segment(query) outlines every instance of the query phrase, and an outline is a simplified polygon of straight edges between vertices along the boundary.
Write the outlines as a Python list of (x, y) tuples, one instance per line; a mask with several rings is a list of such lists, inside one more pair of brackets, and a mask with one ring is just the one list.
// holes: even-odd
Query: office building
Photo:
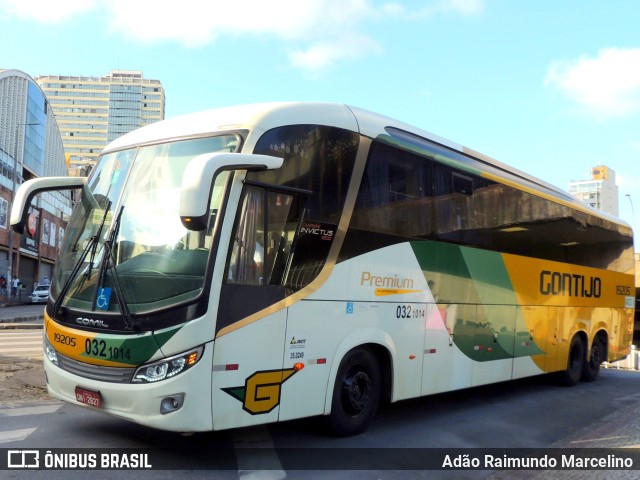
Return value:
[(57, 252), (64, 233), (71, 210), (71, 192), (45, 192), (35, 197), (30, 206), (28, 227), (24, 235), (13, 234), (9, 227), (9, 214), (15, 191), (21, 183), (32, 178), (44, 176), (67, 176), (67, 171), (62, 140), (55, 117), (44, 93), (32, 77), (19, 70), (0, 69), (0, 275), (17, 275), (26, 288), (21, 293), (25, 296), (31, 293), (32, 286), (46, 276), (50, 279)]
[(571, 181), (569, 185), (569, 191), (575, 198), (592, 207), (618, 217), (618, 189), (615, 179), (615, 172), (607, 166), (602, 165), (591, 168), (591, 179), (585, 180)]
[(91, 167), (102, 149), (111, 141), (126, 133), (143, 126), (164, 119), (165, 105), (164, 91), (161, 82), (157, 80), (145, 79), (141, 71), (113, 70), (106, 75), (99, 77), (47, 75), (35, 77), (46, 95), (56, 116), (62, 137), (68, 164), (70, 169)]

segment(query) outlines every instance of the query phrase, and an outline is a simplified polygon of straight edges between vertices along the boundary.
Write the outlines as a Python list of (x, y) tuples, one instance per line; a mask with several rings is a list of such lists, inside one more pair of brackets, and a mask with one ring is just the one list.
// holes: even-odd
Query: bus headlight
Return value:
[(204, 350), (204, 346), (200, 346), (192, 350), (149, 364), (143, 366), (137, 369), (132, 379), (132, 383), (152, 383), (171, 378), (187, 370), (197, 363), (200, 359)]
[(44, 353), (48, 360), (51, 361), (54, 365), (58, 365), (58, 359), (56, 350), (53, 347), (48, 340), (48, 339), (45, 334), (43, 338), (43, 345)]

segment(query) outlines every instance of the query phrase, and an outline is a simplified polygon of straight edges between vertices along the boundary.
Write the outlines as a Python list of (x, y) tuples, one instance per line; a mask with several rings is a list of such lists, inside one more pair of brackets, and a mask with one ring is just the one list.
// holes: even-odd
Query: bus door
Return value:
[(287, 312), (283, 300), (293, 292), (284, 283), (290, 259), (294, 252), (296, 235), (300, 228), (306, 198), (304, 194), (246, 182), (234, 226), (220, 298), (216, 330), (218, 336), (215, 344), (214, 355), (212, 404), (215, 429), (261, 424), (278, 420), (281, 389), (292, 373), (283, 368), (284, 343)]

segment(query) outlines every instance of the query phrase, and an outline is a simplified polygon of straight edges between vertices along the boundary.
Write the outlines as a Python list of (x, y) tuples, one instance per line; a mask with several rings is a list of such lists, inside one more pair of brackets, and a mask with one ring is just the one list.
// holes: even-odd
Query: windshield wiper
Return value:
[(86, 258), (90, 250), (92, 253), (88, 271), (85, 275), (85, 280), (89, 278), (92, 269), (98, 243), (112, 202), (108, 201), (102, 220), (96, 233), (90, 237), (81, 256), (74, 266), (71, 273), (68, 277), (54, 303), (52, 316), (56, 317), (59, 309), (70, 288), (73, 281), (76, 277)]
[(87, 272), (85, 274), (86, 279), (89, 279), (91, 275), (94, 263), (96, 253), (99, 242), (100, 237), (106, 220), (109, 209), (112, 203), (113, 202), (109, 201), (106, 208), (100, 225), (98, 230), (96, 234), (92, 239), (95, 237), (95, 241), (93, 241), (93, 247), (91, 251), (91, 255)]
[(113, 246), (116, 240), (121, 224), (121, 217), (125, 206), (121, 206), (110, 233), (109, 237), (104, 243), (104, 251), (102, 261), (100, 268), (100, 275), (93, 303), (94, 311), (97, 304), (98, 295), (101, 287), (105, 282), (107, 269), (112, 271), (113, 285), (126, 329), (134, 329), (138, 331), (139, 327), (135, 322), (125, 300), (119, 277), (116, 269)]

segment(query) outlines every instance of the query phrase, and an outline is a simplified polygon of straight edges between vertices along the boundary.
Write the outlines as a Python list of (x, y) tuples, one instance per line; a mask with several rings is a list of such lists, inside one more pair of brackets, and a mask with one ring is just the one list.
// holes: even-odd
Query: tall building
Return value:
[(56, 116), (62, 136), (65, 151), (70, 169), (93, 165), (101, 150), (111, 141), (126, 133), (143, 126), (164, 119), (165, 109), (165, 101), (164, 90), (159, 80), (144, 79), (142, 71), (112, 70), (109, 74), (99, 77), (46, 75), (35, 77), (46, 95)]
[(23, 236), (11, 233), (8, 223), (9, 213), (16, 189), (21, 183), (32, 178), (44, 176), (67, 176), (67, 171), (62, 140), (55, 117), (44, 93), (37, 83), (27, 74), (18, 70), (0, 69), (0, 277), (16, 275), (25, 286), (24, 295), (30, 294), (32, 286), (45, 277), (51, 278), (52, 270), (71, 210), (71, 191), (47, 192), (38, 195), (32, 202), (29, 211), (29, 221), (27, 230)]
[(615, 172), (606, 165), (596, 166), (591, 169), (592, 178), (588, 180), (581, 180), (569, 182), (569, 192), (577, 199), (588, 205), (611, 215), (618, 216), (618, 207), (619, 203), (618, 196), (618, 189), (615, 179)]

